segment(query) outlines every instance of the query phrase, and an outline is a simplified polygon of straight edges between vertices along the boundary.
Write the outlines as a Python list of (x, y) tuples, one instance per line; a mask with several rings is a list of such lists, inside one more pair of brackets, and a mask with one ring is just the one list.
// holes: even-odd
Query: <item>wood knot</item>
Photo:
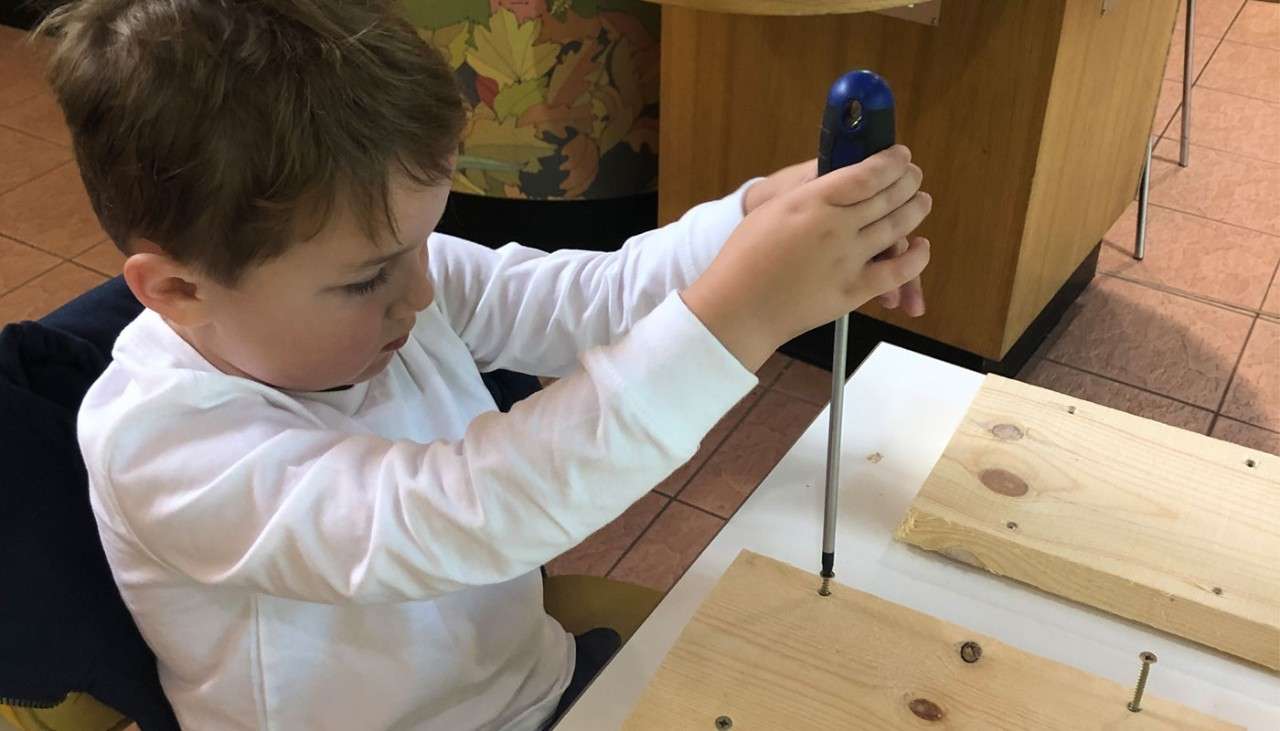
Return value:
[(1025, 495), (1029, 489), (1027, 482), (1017, 475), (1007, 470), (996, 468), (982, 471), (979, 475), (980, 481), (989, 489), (1001, 495), (1012, 497), (1019, 497)]
[(991, 431), (996, 438), (1003, 441), (1017, 441), (1024, 437), (1024, 431), (1016, 425), (1005, 423), (1001, 423), (992, 427)]
[(944, 711), (935, 703), (927, 699), (921, 698), (915, 698), (908, 703), (909, 710), (916, 716), (927, 721), (937, 721), (942, 720), (945, 715)]

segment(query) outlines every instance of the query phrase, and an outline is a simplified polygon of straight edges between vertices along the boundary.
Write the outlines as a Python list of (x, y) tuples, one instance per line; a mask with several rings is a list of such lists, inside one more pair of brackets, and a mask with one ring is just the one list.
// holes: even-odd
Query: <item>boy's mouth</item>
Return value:
[(383, 352), (391, 352), (397, 350), (405, 345), (408, 339), (408, 334), (388, 343), (382, 349)]

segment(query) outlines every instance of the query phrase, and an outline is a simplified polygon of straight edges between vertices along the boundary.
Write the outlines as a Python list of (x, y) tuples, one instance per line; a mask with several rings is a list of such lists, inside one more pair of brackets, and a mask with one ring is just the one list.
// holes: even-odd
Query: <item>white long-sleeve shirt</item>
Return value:
[[(157, 658), (162, 685), (184, 727), (193, 729), (372, 730), (538, 729), (548, 718), (573, 672), (574, 641), (543, 609), (539, 567), (615, 517), (694, 454), (704, 434), (757, 382), (675, 295), (702, 273), (740, 219), (743, 190), (696, 208), (676, 223), (634, 238), (615, 253), (563, 252), (548, 254), (512, 244), (496, 251), (436, 233), (427, 241), (436, 301), (419, 315), (412, 336), (382, 373), (343, 392), (291, 393), (217, 371), (154, 313), (147, 310), (118, 337), (112, 363), (83, 400), (78, 428), (100, 535), (121, 594)], [(500, 415), (478, 373), (498, 367), (563, 379)]]

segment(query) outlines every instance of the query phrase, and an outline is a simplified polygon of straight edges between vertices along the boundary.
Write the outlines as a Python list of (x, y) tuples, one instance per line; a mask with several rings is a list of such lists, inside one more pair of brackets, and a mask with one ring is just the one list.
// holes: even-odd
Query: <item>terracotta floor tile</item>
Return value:
[(1266, 430), (1240, 422), (1220, 417), (1214, 428), (1211, 436), (1225, 441), (1272, 454), (1280, 455), (1280, 433)]
[(1280, 316), (1280, 271), (1278, 271), (1274, 277), (1267, 297), (1262, 307), (1264, 313)]
[(1019, 380), (1176, 427), (1203, 434), (1207, 432), (1213, 417), (1213, 412), (1191, 406), (1120, 383), (1041, 359), (1019, 375)]
[(107, 237), (99, 226), (74, 163), (69, 163), (0, 196), (0, 233), (61, 256), (76, 256)]
[[(1182, 77), (1185, 40), (1183, 33), (1179, 31), (1174, 34), (1163, 77), (1168, 80), (1181, 81)], [(1193, 56), (1195, 61), (1192, 77), (1193, 82), (1204, 68), (1220, 40), (1218, 37), (1196, 33), (1194, 40)]]
[[(1198, 86), (1193, 91), (1191, 106), (1191, 140), (1197, 145), (1273, 162), (1280, 163), (1280, 104)], [(1174, 140), (1181, 140), (1181, 122), (1170, 125), (1164, 137)], [(1276, 84), (1280, 86), (1280, 75), (1276, 75)], [(1193, 155), (1191, 164), (1198, 162)]]
[(825, 406), (830, 400), (832, 388), (832, 377), (831, 372), (797, 360), (778, 380), (773, 389), (818, 405)]
[(547, 564), (547, 572), (552, 575), (582, 575), (605, 576), (670, 500), (666, 497), (650, 491), (616, 519), (587, 538), (583, 543)]
[(15, 129), (67, 148), (71, 147), (71, 137), (61, 110), (50, 92), (43, 92), (38, 95), (6, 109), (0, 110), (0, 125)]
[(1138, 204), (1134, 201), (1105, 236), (1099, 264), (1100, 270), (1140, 281), (1159, 284), (1250, 309), (1256, 309), (1261, 305), (1269, 287), (1276, 264), (1280, 262), (1280, 237), (1241, 228), (1153, 205), (1148, 207), (1147, 256), (1142, 262), (1132, 258)]
[(610, 574), (611, 578), (647, 586), (664, 593), (668, 591), (720, 530), (726, 521), (673, 500), (667, 508), (653, 523)]
[(25, 32), (0, 25), (0, 109), (7, 109), (15, 104), (35, 96), (47, 88), (43, 80), (44, 68), (44, 57), (41, 50), (45, 44), (37, 43), (34, 47), (24, 43)]
[(42, 317), (73, 298), (104, 281), (106, 277), (70, 263), (63, 263), (30, 282), (0, 297), (0, 324)]
[(1153, 203), (1226, 223), (1280, 235), (1280, 217), (1277, 213), (1277, 203), (1280, 199), (1280, 164), (1244, 157), (1199, 146), (1192, 142), (1189, 167), (1181, 168), (1176, 163), (1178, 143), (1168, 138), (1158, 144), (1152, 162), (1150, 199)]
[(1161, 90), (1158, 100), (1157, 109), (1153, 123), (1153, 131), (1162, 133), (1172, 127), (1180, 124), (1177, 118), (1181, 103), (1182, 95), (1182, 86), (1180, 82), (1165, 80), (1161, 82)]
[(704, 439), (698, 451), (692, 459), (680, 467), (655, 488), (656, 492), (674, 497), (680, 492), (693, 476), (705, 463), (755, 404), (766, 390), (764, 386), (757, 386), (720, 420)]
[(1280, 50), (1224, 41), (1219, 46), (1197, 83), (1200, 86), (1280, 103)]
[(781, 353), (775, 352), (765, 363), (756, 374), (759, 381), (759, 386), (768, 387), (774, 383), (777, 379), (793, 362), (791, 358)]
[(679, 495), (680, 500), (726, 518), (731, 516), (772, 470), (821, 410), (820, 406), (777, 391), (770, 391), (763, 396), (758, 404), (710, 458)]
[(1255, 325), (1238, 367), (1222, 409), (1222, 414), (1231, 418), (1275, 431), (1280, 431), (1280, 324), (1260, 318)]
[[(1233, 20), (1244, 4), (1244, 0), (1197, 0), (1194, 20), (1195, 24), (1194, 33), (1198, 35), (1205, 35), (1220, 39), (1225, 35)], [(1185, 0), (1182, 1), (1177, 12), (1175, 35), (1175, 42), (1182, 34), (1182, 30), (1185, 26)]]
[(1255, 0), (1249, 0), (1226, 36), (1226, 40), (1234, 42), (1265, 47), (1280, 50), (1280, 4)]
[(60, 261), (58, 258), (36, 249), (4, 237), (0, 237), (0, 296), (58, 265)]
[(1209, 409), (1217, 408), (1246, 340), (1252, 317), (1108, 276), (1099, 277), (1067, 312), (1062, 333), (1049, 351), (1051, 360)]
[(82, 254), (76, 257), (74, 261), (108, 276), (113, 277), (121, 273), (125, 257), (110, 240), (101, 242)]
[(0, 166), (0, 193), (8, 191), (51, 170), (72, 159), (71, 152), (54, 144), (8, 128), (0, 127), (0, 158), (3, 162)]

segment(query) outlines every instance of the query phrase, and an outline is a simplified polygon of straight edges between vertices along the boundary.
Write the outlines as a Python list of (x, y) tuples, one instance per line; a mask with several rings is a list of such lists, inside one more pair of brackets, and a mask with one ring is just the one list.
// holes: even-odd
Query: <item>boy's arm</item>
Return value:
[(428, 255), (441, 309), (467, 345), (481, 370), (503, 368), (536, 375), (563, 376), (577, 367), (577, 353), (616, 341), (671, 293), (686, 288), (705, 271), (743, 217), (744, 194), (755, 180), (727, 197), (699, 205), (669, 225), (631, 238), (616, 252), (561, 251), (550, 254), (511, 243), (496, 252), (447, 235), (432, 235)]
[(238, 586), (275, 595), (318, 602), (376, 602), (421, 599), (470, 586), (501, 582), (529, 572), (582, 540), (620, 513), (694, 453), (703, 434), (757, 382), (674, 294), (616, 345), (586, 352), (582, 370), (519, 404), (510, 414), (486, 413), (473, 421), (460, 441), (423, 444), (324, 430), (306, 411), (289, 411), (270, 389), (252, 384), (227, 388), (225, 377), (202, 383), (192, 373), (161, 385), (140, 405), (121, 407), (90, 401), (80, 415), (80, 438), (107, 530), (142, 549), (171, 570), (201, 584)]

